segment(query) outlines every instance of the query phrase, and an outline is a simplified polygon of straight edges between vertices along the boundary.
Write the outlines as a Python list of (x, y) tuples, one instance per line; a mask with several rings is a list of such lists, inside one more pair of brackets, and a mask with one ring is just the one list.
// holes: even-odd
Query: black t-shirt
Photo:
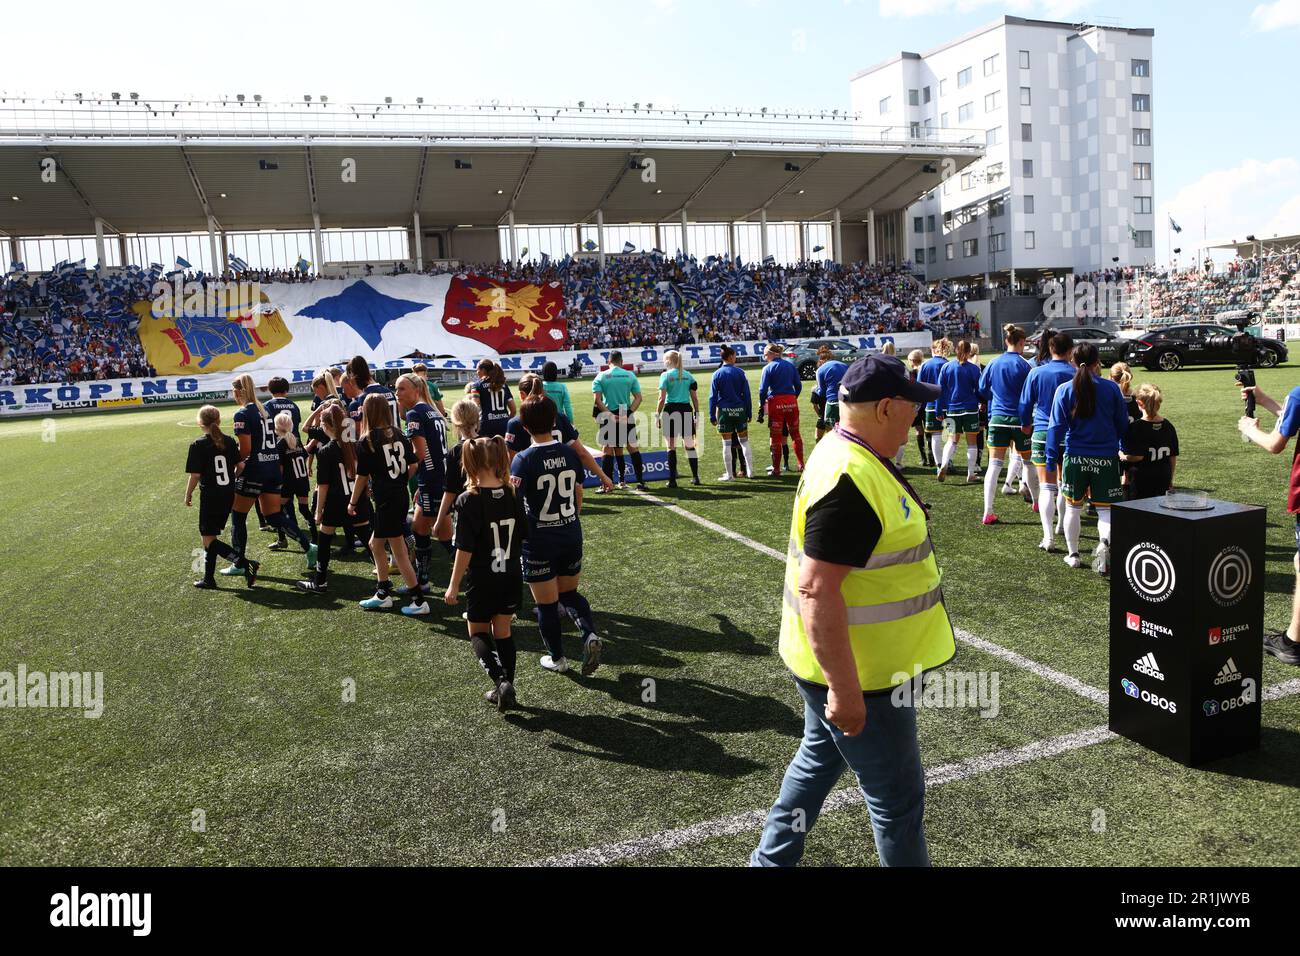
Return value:
[(281, 461), (283, 479), (287, 482), (292, 482), (307, 479), (309, 474), (309, 468), (306, 449), (300, 442), (291, 449), (286, 438), (281, 438), (276, 445)]
[(522, 497), (509, 487), (463, 492), (456, 500), (455, 547), (471, 553), (470, 567), (478, 574), (487, 573), (519, 575), (522, 544), (529, 530)]
[(356, 446), (357, 457), (356, 474), (369, 476), (371, 489), (377, 504), (381, 504), (393, 498), (400, 492), (404, 492), (407, 486), (409, 466), (417, 462), (409, 439), (398, 430), (392, 429), (385, 435), (374, 432), (359, 440)]
[(200, 475), (201, 495), (216, 495), (233, 494), (236, 467), (240, 460), (239, 444), (232, 436), (225, 436), (222, 450), (218, 450), (211, 437), (206, 434), (189, 445), (186, 463), (186, 473)]
[(1129, 396), (1126, 400), (1126, 408), (1130, 426), (1135, 422), (1141, 420), (1142, 416), (1141, 408), (1135, 396)]
[(882, 525), (876, 513), (848, 474), (844, 474), (833, 489), (809, 508), (805, 516), (804, 553), (809, 557), (830, 563), (860, 568), (866, 565), (882, 534)]
[(461, 461), (461, 455), (464, 443), (462, 440), (449, 449), (446, 454), (444, 493), (459, 497), (466, 487)]
[(1167, 420), (1155, 423), (1140, 419), (1131, 425), (1123, 446), (1125, 453), (1144, 456), (1142, 462), (1127, 464), (1132, 497), (1137, 498), (1153, 497), (1164, 494), (1172, 486), (1172, 459), (1180, 454), (1177, 434), (1172, 423)]
[(316, 475), (318, 488), (327, 485), (330, 498), (339, 495), (350, 497), (354, 483), (347, 474), (342, 449), (339, 442), (331, 440), (318, 449), (316, 455), (317, 470)]

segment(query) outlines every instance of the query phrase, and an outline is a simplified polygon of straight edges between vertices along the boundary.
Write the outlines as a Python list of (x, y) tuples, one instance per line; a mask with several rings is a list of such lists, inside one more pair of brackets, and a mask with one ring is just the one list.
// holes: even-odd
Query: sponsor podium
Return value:
[(1109, 727), (1113, 731), (1184, 764), (1193, 765), (1258, 747), (1260, 741), (1265, 508), (1209, 500), (1202, 510), (1170, 510), (1161, 497), (1114, 506), (1110, 578)]

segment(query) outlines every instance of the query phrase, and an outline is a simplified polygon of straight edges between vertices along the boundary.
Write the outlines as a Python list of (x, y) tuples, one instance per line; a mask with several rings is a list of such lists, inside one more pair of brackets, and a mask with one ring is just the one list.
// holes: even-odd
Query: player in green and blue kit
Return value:
[[(917, 382), (938, 386), (941, 372), (947, 364), (952, 352), (952, 343), (944, 337), (932, 342), (932, 357), (923, 363), (917, 375)], [(924, 415), (924, 432), (929, 441), (931, 456), (937, 469), (943, 453), (943, 427), (936, 414), (937, 399), (926, 404)]]
[(989, 434), (990, 460), (984, 486), (984, 525), (999, 523), (992, 507), (1000, 471), (1009, 449), (1014, 449), (1013, 464), (1020, 463), (1025, 469), (1032, 502), (1037, 498), (1038, 486), (1036, 473), (1029, 467), (1030, 437), (1022, 427), (1019, 411), (1020, 395), (1031, 368), (1023, 356), (1025, 333), (1020, 327), (1008, 324), (1005, 328), (1006, 351), (995, 359), (983, 370), (979, 382), (979, 391), (989, 410)]
[(954, 428), (944, 447), (937, 474), (938, 480), (944, 481), (956, 449), (958, 436), (964, 434), (967, 445), (967, 483), (974, 483), (977, 475), (980, 392), (979, 391), (980, 369), (971, 359), (971, 343), (963, 339), (956, 347), (956, 361), (944, 365), (939, 377), (940, 394), (936, 402), (936, 418), (940, 423), (951, 417)]
[(1059, 490), (1056, 470), (1047, 466), (1047, 430), (1055, 391), (1072, 378), (1075, 370), (1070, 361), (1074, 348), (1073, 339), (1066, 333), (1049, 334), (1046, 330), (1040, 337), (1038, 351), (1039, 364), (1030, 371), (1022, 388), (1019, 404), (1021, 425), (1031, 430), (1031, 462), (1036, 469), (1039, 482), (1038, 509), (1043, 535), (1038, 548), (1051, 554), (1054, 548), (1055, 525), (1054, 518), (1062, 502), (1058, 501)]

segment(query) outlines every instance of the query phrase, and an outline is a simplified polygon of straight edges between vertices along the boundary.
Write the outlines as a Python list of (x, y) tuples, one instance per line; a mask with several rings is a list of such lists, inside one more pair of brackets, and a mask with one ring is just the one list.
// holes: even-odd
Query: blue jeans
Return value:
[(750, 859), (752, 866), (794, 866), (801, 860), (807, 835), (847, 764), (854, 772), (867, 804), (881, 863), (886, 866), (929, 866), (923, 819), (925, 784), (917, 737), (915, 708), (894, 706), (891, 694), (867, 696), (867, 721), (858, 737), (847, 737), (824, 718), (828, 689), (795, 682), (805, 701), (805, 724), (803, 740), (784, 777), (777, 801), (769, 812), (760, 842)]

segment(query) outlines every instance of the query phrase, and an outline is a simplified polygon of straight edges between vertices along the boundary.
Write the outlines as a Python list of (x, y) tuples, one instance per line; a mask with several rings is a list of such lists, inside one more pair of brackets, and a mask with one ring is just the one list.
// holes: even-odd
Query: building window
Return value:
[(1000, 141), (1000, 127), (996, 127), (986, 131), (986, 146), (991, 146), (998, 145)]
[(1021, 50), (1019, 53), (1019, 65), (1021, 69), (1026, 69), (1030, 68), (1030, 52), (1026, 50)]
[(957, 73), (958, 89), (964, 88), (970, 84), (972, 79), (972, 68), (967, 68)]
[(996, 218), (1006, 215), (1006, 199), (1001, 197), (990, 200), (989, 209), (989, 213), (991, 217)]
[(937, 264), (937, 247), (929, 247), (927, 251), (927, 264)]
[(914, 139), (919, 139), (921, 136), (921, 124), (915, 121), (910, 123), (910, 136)]
[(978, 238), (963, 241), (962, 246), (963, 252), (963, 256), (969, 258), (978, 254)]
[(1001, 178), (1003, 173), (1003, 163), (998, 163), (990, 164), (986, 169), (985, 175), (986, 181), (991, 182)]
[(958, 123), (968, 123), (973, 117), (973, 103), (967, 103), (960, 106), (958, 110)]
[(999, 234), (993, 234), (990, 238), (990, 250), (995, 253), (1005, 251), (1006, 247), (1004, 232)]
[(940, 80), (939, 91), (940, 97), (947, 95), (948, 89), (947, 85), (949, 81), (945, 78)]
[(1151, 146), (1151, 129), (1133, 128), (1133, 146)]
[(1034, 178), (1034, 165), (1032, 159), (1024, 159), (1022, 162), (1022, 174), (1023, 178)]
[(998, 72), (999, 59), (999, 55), (995, 54), (983, 60), (983, 68), (984, 76), (991, 76)]
[(1150, 77), (1150, 60), (1141, 59), (1143, 60), (1135, 59), (1131, 61), (1132, 65), (1132, 77)]
[(1031, 88), (1027, 87), (1020, 87), (1020, 105), (1025, 106), (1031, 106)]
[(1139, 196), (1135, 198), (1135, 204), (1134, 213), (1140, 215), (1149, 215), (1153, 213), (1153, 198), (1148, 196)]
[(1032, 133), (1032, 124), (1026, 123), (1021, 123), (1021, 142), (1031, 142), (1033, 138)]
[(1150, 230), (1137, 230), (1135, 236), (1134, 244), (1136, 248), (1145, 249), (1153, 248), (1153, 232)]
[(1149, 181), (1151, 178), (1151, 163), (1135, 163), (1133, 166), (1133, 176), (1136, 181)]
[(1034, 207), (1034, 195), (1025, 195), (1023, 198), (1023, 212), (1026, 214), (1033, 214), (1035, 210)]
[(946, 111), (940, 115), (940, 127), (944, 129), (949, 128), (949, 115)]
[(961, 178), (961, 188), (963, 191), (971, 189), (973, 184), (971, 174), (968, 172), (963, 172)]
[(999, 102), (999, 95), (997, 90), (986, 95), (984, 102), (985, 113), (994, 111), (998, 108)]
[(1133, 94), (1132, 99), (1132, 108), (1133, 112), (1150, 112), (1151, 107), (1150, 96), (1146, 94)]
[(924, 226), (924, 221), (922, 216), (916, 216), (913, 221), (914, 223), (914, 232), (919, 233), (923, 232)]
[(926, 217), (926, 226), (925, 231), (928, 233), (934, 233), (936, 226), (936, 219), (935, 215), (931, 214)]
[(914, 255), (913, 262), (917, 264), (925, 264), (925, 249), (921, 248), (916, 248), (914, 251)]
[(954, 259), (954, 243), (945, 243), (945, 261), (951, 261)]
[(879, 101), (879, 111), (880, 115), (884, 115), (890, 112), (890, 97), (885, 97)]
[(950, 231), (952, 227), (953, 219), (953, 214), (951, 211), (943, 212), (943, 227), (945, 232)]
[(919, 105), (919, 91), (915, 89), (910, 89), (908, 92), (908, 104), (911, 106), (915, 106)]
[(1024, 234), (1024, 248), (1027, 250), (1032, 250), (1036, 248), (1036, 236), (1034, 231), (1026, 231)]
[(931, 87), (927, 86), (922, 89), (922, 98), (924, 104), (929, 104), (931, 101)]

